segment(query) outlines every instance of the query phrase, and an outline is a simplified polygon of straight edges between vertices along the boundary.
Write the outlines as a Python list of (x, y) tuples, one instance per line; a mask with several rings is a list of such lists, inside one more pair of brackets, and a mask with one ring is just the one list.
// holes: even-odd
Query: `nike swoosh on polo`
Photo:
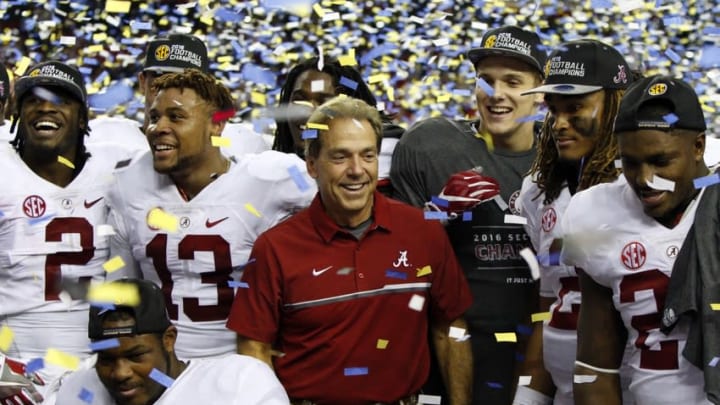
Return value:
[(216, 221), (211, 221), (208, 219), (206, 219), (206, 224), (205, 224), (207, 228), (211, 228), (228, 219), (230, 217), (225, 217)]
[(313, 269), (312, 273), (314, 277), (315, 276), (318, 276), (331, 269), (334, 266), (329, 266), (320, 270)]
[(105, 197), (101, 197), (93, 201), (89, 202), (86, 199), (84, 202), (84, 207), (87, 209), (91, 208), (93, 206), (103, 199)]

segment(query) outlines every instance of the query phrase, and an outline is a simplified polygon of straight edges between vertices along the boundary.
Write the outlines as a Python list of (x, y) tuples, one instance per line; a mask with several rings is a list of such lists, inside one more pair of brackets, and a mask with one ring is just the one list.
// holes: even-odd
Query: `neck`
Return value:
[[(514, 152), (524, 152), (532, 149), (534, 142), (533, 122), (529, 122), (522, 125), (515, 131), (511, 133), (495, 134), (490, 133), (495, 147), (501, 149)], [(483, 126), (481, 129), (484, 133), (489, 133)]]
[(189, 201), (202, 191), (208, 185), (221, 175), (227, 172), (230, 166), (230, 160), (221, 155), (218, 149), (216, 156), (211, 159), (207, 160), (205, 164), (199, 167), (194, 167), (171, 173), (170, 176), (185, 200)]
[[(60, 162), (58, 158), (60, 155), (52, 153), (51, 154), (43, 153), (37, 153), (31, 148), (25, 148), (22, 159), (30, 169), (40, 177), (58, 186), (63, 187), (67, 186), (74, 178), (76, 174), (76, 170), (65, 163)], [(74, 149), (70, 152), (66, 153), (61, 156), (77, 167), (81, 163), (76, 160), (76, 153)]]

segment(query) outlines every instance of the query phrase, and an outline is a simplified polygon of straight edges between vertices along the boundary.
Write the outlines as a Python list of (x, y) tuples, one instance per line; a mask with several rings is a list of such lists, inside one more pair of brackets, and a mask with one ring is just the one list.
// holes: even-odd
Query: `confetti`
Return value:
[(500, 195), (496, 195), (492, 200), (496, 203), (501, 211), (504, 211), (508, 209), (508, 205)]
[(302, 139), (316, 139), (318, 136), (318, 130), (314, 129), (307, 129), (302, 131), (301, 136)]
[(432, 272), (432, 270), (430, 265), (427, 265), (416, 269), (417, 273), (416, 272), (416, 277), (423, 277), (431, 274)]
[(386, 270), (386, 274), (385, 272), (386, 277), (391, 278), (406, 280), (407, 278), (407, 274), (403, 272), (399, 271), (390, 270)]
[(105, 271), (109, 273), (116, 271), (125, 266), (125, 264), (123, 260), (120, 256), (116, 256), (105, 262), (102, 266)]
[(339, 81), (339, 84), (343, 86), (347, 87), (353, 90), (353, 91), (357, 90), (358, 84), (358, 82), (344, 76), (342, 76)]
[(259, 211), (250, 203), (249, 202), (244, 205), (244, 207), (245, 209), (257, 217), (261, 217), (261, 215)]
[(308, 191), (311, 187), (303, 174), (297, 166), (298, 165), (294, 165), (288, 168), (288, 172), (291, 178), (300, 191)]
[(472, 221), (472, 211), (465, 211), (467, 212), (463, 212), (462, 219), (462, 220), (466, 222), (471, 221)]
[(458, 340), (464, 339), (466, 335), (466, 330), (463, 328), (461, 328), (450, 326), (449, 331), (449, 337)]
[(94, 284), (90, 286), (87, 296), (87, 300), (96, 303), (100, 303), (130, 306), (138, 306), (140, 299), (137, 286), (135, 285), (124, 283), (103, 283), (101, 284)]
[(423, 394), (419, 394), (418, 397), (418, 404), (435, 405), (441, 405), (441, 403), (442, 397), (440, 396)]
[[(311, 83), (311, 92), (321, 92), (325, 90), (325, 81), (323, 80), (313, 80)], [(320, 67), (319, 71), (323, 70)]]
[(622, 169), (622, 161), (620, 159), (616, 159), (615, 161), (614, 159), (614, 167), (617, 169)]
[(675, 123), (679, 120), (679, 117), (676, 115), (672, 113), (670, 113), (668, 114), (663, 116), (663, 120), (669, 124), (671, 125)]
[(44, 368), (45, 368), (44, 359), (42, 358), (37, 358), (30, 360), (26, 365), (26, 373), (31, 374), (32, 374)]
[(76, 38), (73, 36), (61, 36), (60, 39), (60, 44), (65, 45), (73, 46), (76, 42)]
[(526, 386), (530, 385), (532, 378), (532, 376), (519, 376), (518, 385), (519, 386)]
[(693, 182), (695, 188), (697, 189), (714, 185), (720, 183), (720, 174), (716, 173), (710, 175), (694, 179)]
[(681, 61), (681, 57), (675, 52), (671, 49), (666, 49), (664, 55), (673, 62), (675, 63), (679, 63)]
[(0, 352), (5, 352), (6, 354), (9, 350), (14, 338), (14, 333), (7, 325), (3, 325), (0, 329)]
[(509, 214), (505, 214), (504, 217), (504, 223), (507, 224), (512, 224), (527, 225), (527, 219), (524, 217), (516, 215)]
[(343, 267), (336, 272), (337, 275), (349, 275), (354, 269), (350, 267)]
[(307, 127), (308, 129), (323, 130), (329, 130), (329, 126), (327, 124), (315, 123), (309, 123), (311, 122), (307, 123)]
[(231, 139), (226, 137), (220, 136), (211, 136), (211, 143), (213, 147), (230, 147), (231, 145)]
[(150, 227), (171, 232), (176, 232), (178, 228), (179, 219), (173, 215), (167, 213), (160, 208), (154, 208), (148, 213), (147, 222)]
[(66, 158), (62, 156), (58, 155), (58, 159), (57, 157), (58, 162), (72, 169), (75, 169), (75, 165), (69, 160)]
[(531, 249), (525, 246), (519, 253), (522, 258), (523, 258), (528, 265), (533, 280), (538, 280), (540, 277), (540, 267), (537, 258)]
[(389, 343), (389, 341), (385, 339), (378, 339), (376, 344), (376, 348), (379, 349), (383, 350), (386, 349)]
[(343, 55), (337, 58), (341, 66), (356, 66), (357, 62), (355, 56), (355, 49), (350, 49), (349, 53), (347, 55)]
[(424, 219), (429, 220), (447, 220), (448, 216), (447, 212), (441, 211), (424, 211)]
[(525, 325), (519, 324), (521, 325), (517, 325), (516, 330), (518, 334), (528, 336), (532, 334), (532, 327), (527, 325)]
[(348, 368), (344, 368), (344, 375), (347, 376), (356, 376), (367, 375), (368, 373), (368, 368), (366, 367), (352, 367)]
[(503, 385), (501, 383), (488, 381), (487, 383), (486, 381), (487, 386), (494, 389), (502, 389), (503, 387)]
[(551, 316), (551, 312), (547, 311), (549, 312), (545, 312), (535, 313), (531, 314), (531, 320), (533, 323), (536, 322), (540, 322), (548, 320), (549, 321)]
[(596, 381), (597, 377), (596, 375), (579, 375), (575, 374), (573, 377), (573, 382), (577, 384), (590, 383), (592, 383)]
[(120, 346), (120, 341), (116, 338), (108, 339), (91, 342), (89, 346), (90, 350), (94, 352), (115, 348)]
[(517, 342), (517, 337), (515, 333), (513, 332), (505, 332), (501, 333), (496, 333), (494, 334), (497, 342)]
[(545, 114), (539, 113), (538, 114), (521, 117), (515, 120), (518, 123), (532, 122), (539, 121), (543, 121), (545, 117)]
[(149, 377), (159, 384), (167, 388), (171, 387), (175, 380), (170, 377), (164, 373), (155, 368), (153, 368), (149, 375)]
[(476, 80), (476, 86), (479, 90), (480, 89), (490, 97), (494, 97), (494, 91), (493, 87), (488, 84), (482, 77), (478, 77)]
[(62, 352), (62, 351), (52, 348), (48, 348), (44, 357), (44, 363), (55, 365), (67, 369), (72, 370), (76, 370), (80, 363), (80, 359), (76, 356)]
[(131, 1), (107, 0), (106, 4), (105, 11), (109, 13), (129, 13), (131, 6)]
[(425, 297), (415, 294), (414, 293), (408, 304), (408, 307), (413, 310), (418, 312), (422, 311), (424, 305), (425, 299)]
[(672, 180), (665, 179), (653, 173), (653, 178), (651, 181), (647, 181), (647, 186), (655, 190), (664, 191), (668, 191), (672, 192), (675, 188), (675, 184)]
[(720, 311), (720, 303), (711, 303), (710, 305), (712, 310), (715, 311)]
[(249, 287), (248, 283), (244, 282), (234, 281), (228, 281), (228, 286), (232, 288), (249, 288)]
[(716, 367), (719, 361), (720, 361), (720, 357), (715, 357), (707, 364), (711, 367)]
[(449, 202), (447, 200), (440, 198), (436, 196), (432, 196), (431, 198), (431, 202), (437, 206), (440, 207), (446, 208), (449, 206)]
[(92, 404), (94, 397), (94, 396), (93, 392), (92, 392), (87, 389), (83, 387), (78, 395), (78, 398), (82, 401), (89, 404)]

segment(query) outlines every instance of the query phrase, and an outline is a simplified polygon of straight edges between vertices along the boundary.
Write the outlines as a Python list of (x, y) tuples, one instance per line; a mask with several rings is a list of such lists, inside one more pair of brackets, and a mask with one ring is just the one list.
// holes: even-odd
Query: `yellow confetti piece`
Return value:
[(149, 213), (147, 218), (147, 222), (149, 226), (160, 229), (172, 232), (176, 232), (178, 228), (178, 219), (174, 216), (165, 212), (159, 208), (153, 208)]
[(212, 146), (217, 147), (230, 147), (231, 145), (231, 139), (229, 138), (224, 137), (220, 136), (211, 136), (211, 140)]
[(265, 94), (257, 92), (251, 92), (251, 102), (256, 104), (265, 105), (266, 105), (267, 99)]
[(23, 56), (20, 61), (16, 64), (16, 68), (15, 73), (18, 77), (24, 75), (28, 67), (31, 65), (32, 61), (30, 58)]
[(79, 367), (80, 359), (76, 356), (68, 354), (56, 349), (48, 348), (44, 357), (45, 363), (51, 364), (71, 370), (75, 370)]
[(326, 11), (323, 8), (320, 3), (316, 3), (313, 5), (313, 9), (319, 17), (323, 17)]
[(710, 305), (712, 310), (715, 311), (720, 311), (720, 303), (711, 303)]
[(316, 123), (307, 123), (307, 128), (309, 129), (328, 130), (330, 130), (329, 129), (328, 125), (324, 124)]
[(417, 270), (416, 277), (421, 277), (426, 276), (432, 273), (431, 267), (430, 265), (426, 265), (425, 267), (415, 269)]
[(106, 3), (105, 11), (109, 13), (129, 13), (131, 6), (131, 1), (109, 0)]
[(351, 49), (350, 49), (347, 55), (343, 55), (339, 57), (338, 56), (338, 61), (341, 65), (342, 66), (355, 66), (357, 65), (357, 61), (355, 57), (355, 49), (353, 48)]
[(212, 16), (208, 15), (203, 15), (200, 19), (201, 22), (206, 25), (211, 26), (214, 24), (214, 20)]
[(376, 348), (379, 349), (383, 350), (386, 349), (389, 343), (389, 341), (384, 339), (378, 339), (377, 341)]
[(75, 169), (74, 163), (64, 157), (59, 155), (58, 158), (58, 162), (72, 169)]
[(390, 79), (390, 75), (385, 73), (379, 73), (381, 74), (377, 74), (369, 76), (368, 81), (369, 84), (372, 84), (384, 81), (384, 80), (388, 80)]
[(475, 135), (477, 136), (476, 137), (484, 140), (487, 146), (488, 150), (492, 152), (494, 149), (494, 143), (492, 137), (489, 133), (479, 133)]
[(244, 206), (247, 211), (258, 217), (261, 217), (261, 215), (253, 205), (249, 203), (246, 203)]
[(137, 285), (121, 283), (105, 283), (101, 284), (92, 285), (88, 291), (87, 300), (92, 302), (103, 303), (111, 303), (116, 305), (135, 306), (139, 305), (140, 299)]
[(533, 323), (536, 322), (540, 322), (551, 319), (550, 318), (551, 314), (550, 312), (543, 312), (539, 313), (533, 313), (531, 316), (531, 320)]
[(109, 273), (116, 271), (125, 266), (124, 262), (120, 256), (116, 256), (105, 262), (102, 266), (105, 271)]
[(517, 342), (517, 338), (515, 333), (513, 332), (508, 332), (504, 333), (495, 333), (495, 337), (497, 342)]
[(14, 333), (7, 325), (3, 325), (0, 329), (0, 352), (8, 352), (14, 338)]
[(94, 42), (100, 42), (105, 41), (108, 37), (108, 35), (106, 33), (102, 32), (98, 33), (94, 33), (92, 37)]
[(451, 98), (451, 94), (445, 93), (446, 94), (441, 94), (437, 96), (437, 102), (441, 103), (448, 102)]

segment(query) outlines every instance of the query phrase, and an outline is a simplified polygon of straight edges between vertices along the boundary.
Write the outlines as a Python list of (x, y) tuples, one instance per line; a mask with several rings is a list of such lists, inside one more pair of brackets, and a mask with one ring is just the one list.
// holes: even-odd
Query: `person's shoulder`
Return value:
[[(115, 403), (105, 388), (97, 375), (95, 368), (89, 368), (76, 371), (63, 378), (56, 396), (55, 404), (62, 405), (114, 405)], [(81, 395), (85, 392), (91, 393), (91, 398), (86, 395)]]
[(285, 179), (291, 176), (293, 172), (307, 173), (305, 162), (296, 155), (272, 150), (268, 150), (260, 153), (250, 154), (245, 155), (238, 160), (237, 170), (260, 180), (271, 181), (277, 181)]
[(413, 138), (434, 137), (438, 136), (438, 131), (442, 131), (443, 136), (456, 133), (472, 133), (474, 130), (472, 126), (472, 121), (462, 120), (454, 120), (444, 117), (431, 117), (420, 120), (407, 129), (401, 139), (401, 142)]

